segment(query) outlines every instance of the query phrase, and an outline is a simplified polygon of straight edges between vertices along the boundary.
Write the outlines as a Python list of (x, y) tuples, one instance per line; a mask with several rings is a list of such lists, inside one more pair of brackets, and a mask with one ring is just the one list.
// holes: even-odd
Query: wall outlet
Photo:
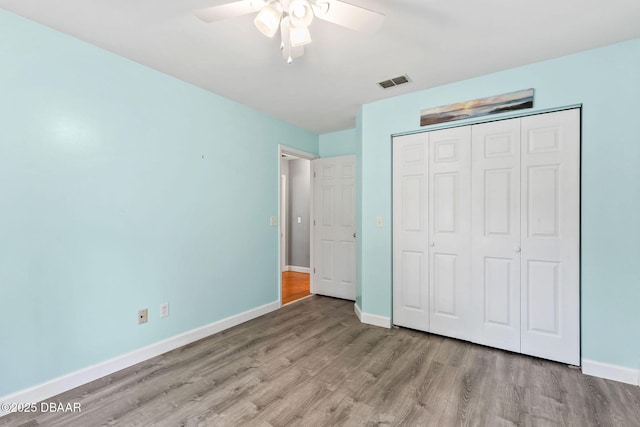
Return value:
[(142, 324), (147, 323), (148, 319), (148, 309), (145, 308), (138, 311), (138, 324)]
[(161, 317), (168, 317), (169, 315), (169, 304), (167, 303), (160, 305), (160, 313)]

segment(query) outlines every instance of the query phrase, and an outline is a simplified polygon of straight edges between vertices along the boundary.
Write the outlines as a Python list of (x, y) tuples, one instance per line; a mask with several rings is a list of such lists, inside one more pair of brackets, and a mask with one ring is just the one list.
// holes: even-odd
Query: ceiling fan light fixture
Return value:
[(280, 2), (276, 1), (273, 1), (261, 9), (254, 21), (255, 25), (261, 33), (270, 38), (274, 36), (279, 27), (283, 12)]
[(312, 41), (309, 29), (305, 26), (298, 27), (294, 26), (290, 26), (290, 38), (291, 46), (294, 47), (303, 46), (310, 43)]
[(194, 11), (196, 16), (206, 22), (222, 21), (226, 19), (258, 12), (254, 19), (254, 23), (257, 29), (267, 37), (273, 38), (280, 29), (280, 48), (282, 56), (289, 62), (304, 55), (304, 46), (312, 41), (309, 27), (315, 17), (324, 21), (357, 31), (370, 32), (378, 29), (384, 19), (383, 14), (340, 0), (237, 0), (227, 3)]
[(292, 0), (289, 4), (289, 15), (293, 26), (300, 27), (304, 26), (308, 27), (311, 23), (313, 21), (314, 13), (311, 6), (307, 0)]

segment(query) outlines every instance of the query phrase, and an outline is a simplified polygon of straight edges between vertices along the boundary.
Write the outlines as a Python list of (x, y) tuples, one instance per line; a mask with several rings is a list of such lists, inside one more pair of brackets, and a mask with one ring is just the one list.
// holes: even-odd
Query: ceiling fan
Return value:
[(266, 36), (272, 38), (280, 28), (281, 43), (280, 47), (283, 56), (289, 64), (296, 58), (304, 55), (304, 46), (312, 42), (309, 27), (315, 17), (353, 30), (364, 32), (373, 32), (380, 27), (385, 17), (383, 14), (338, 0), (241, 0), (230, 3), (198, 10), (194, 12), (197, 17), (206, 22), (212, 22), (258, 12), (254, 20), (256, 27)]

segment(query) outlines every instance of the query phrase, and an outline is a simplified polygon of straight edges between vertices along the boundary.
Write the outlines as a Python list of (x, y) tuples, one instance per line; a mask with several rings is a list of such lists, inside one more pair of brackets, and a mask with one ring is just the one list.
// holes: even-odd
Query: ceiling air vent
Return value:
[(404, 84), (410, 82), (410, 80), (407, 75), (403, 75), (391, 79), (379, 82), (378, 85), (384, 89), (387, 89), (396, 86)]

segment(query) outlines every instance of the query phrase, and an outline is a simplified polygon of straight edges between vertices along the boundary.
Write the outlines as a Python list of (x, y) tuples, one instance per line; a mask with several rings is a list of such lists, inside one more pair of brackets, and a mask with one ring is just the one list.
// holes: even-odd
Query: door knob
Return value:
[(434, 247), (435, 246), (435, 242), (433, 241), (431, 241), (430, 244), (431, 247)]
[(521, 248), (519, 246), (515, 246), (514, 249), (514, 250), (516, 253), (520, 253), (521, 252)]
[(356, 234), (355, 231), (353, 234), (353, 238), (356, 238)]

